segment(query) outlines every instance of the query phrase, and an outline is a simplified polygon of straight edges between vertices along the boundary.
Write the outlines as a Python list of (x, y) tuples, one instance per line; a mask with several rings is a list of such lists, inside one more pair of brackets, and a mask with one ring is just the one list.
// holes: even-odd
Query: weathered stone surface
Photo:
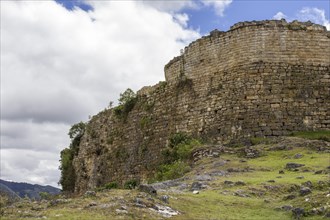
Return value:
[(298, 168), (306, 165), (302, 164), (300, 164), (291, 162), (286, 164), (286, 169), (293, 169)]
[(198, 190), (205, 189), (206, 187), (203, 183), (199, 182), (193, 182), (191, 186), (191, 189), (189, 190), (193, 191)]
[(294, 155), (294, 157), (295, 159), (299, 159), (303, 157), (303, 155), (298, 153), (299, 154)]
[[(101, 112), (90, 120), (87, 126), (87, 130), (81, 140), (78, 153), (75, 157), (73, 163), (76, 173), (75, 192), (81, 193), (109, 182), (117, 182), (122, 185), (129, 180), (145, 181), (156, 166), (162, 162), (162, 151), (166, 146), (168, 138), (174, 133), (183, 132), (219, 145), (234, 139), (256, 137), (285, 135), (294, 131), (307, 130), (330, 129), (329, 101), (330, 63), (328, 56), (330, 52), (330, 43), (329, 32), (322, 26), (306, 22), (296, 22), (288, 23), (283, 20), (279, 21), (244, 22), (236, 24), (227, 32), (214, 31), (209, 35), (193, 42), (185, 48), (182, 55), (171, 60), (165, 67), (165, 75), (166, 81), (150, 87), (146, 87), (138, 92), (137, 102), (125, 121), (118, 119), (110, 109)], [(221, 153), (221, 147), (219, 147), (206, 156), (218, 157)]]
[(293, 206), (291, 205), (285, 205), (281, 207), (282, 210), (289, 211), (293, 209)]
[(146, 185), (143, 184), (139, 185), (139, 190), (150, 194), (154, 196), (158, 195), (157, 194), (157, 190), (151, 185)]
[(161, 202), (162, 200), (163, 202), (168, 204), (169, 202), (169, 198), (171, 198), (167, 195), (162, 195), (160, 198)]
[(305, 214), (305, 210), (302, 208), (295, 208), (291, 210), (293, 211), (292, 212), (296, 220), (297, 219), (301, 219), (299, 218)]
[(86, 191), (84, 195), (87, 197), (95, 197), (96, 196), (96, 192), (94, 191)]
[(309, 187), (302, 187), (299, 192), (300, 195), (303, 196), (307, 195), (313, 192), (311, 190)]

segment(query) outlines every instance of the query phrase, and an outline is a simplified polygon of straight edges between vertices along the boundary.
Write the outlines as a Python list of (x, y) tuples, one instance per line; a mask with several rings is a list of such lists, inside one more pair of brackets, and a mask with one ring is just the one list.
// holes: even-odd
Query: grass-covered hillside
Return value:
[[(330, 182), (329, 178), (330, 168), (330, 153), (329, 132), (325, 132), (321, 137), (309, 134), (295, 134), (291, 137), (282, 137), (270, 139), (251, 139), (252, 145), (248, 146), (240, 145), (228, 147), (222, 147), (221, 153), (199, 154), (192, 164), (190, 171), (178, 179), (154, 183), (133, 189), (101, 189), (88, 192), (84, 195), (70, 198), (63, 196), (37, 202), (25, 200), (12, 204), (2, 204), (1, 211), (1, 220), (14, 219), (75, 219), (79, 220), (100, 219), (171, 219), (175, 220), (236, 219), (258, 219), (262, 220), (287, 219), (325, 219), (330, 218)], [(213, 149), (218, 146), (204, 146), (206, 153), (208, 147)], [(114, 184), (107, 188), (116, 188)]]

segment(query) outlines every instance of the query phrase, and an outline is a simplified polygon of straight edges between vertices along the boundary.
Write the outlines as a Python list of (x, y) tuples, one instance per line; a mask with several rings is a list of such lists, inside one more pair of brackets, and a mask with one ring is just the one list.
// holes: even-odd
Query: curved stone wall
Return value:
[(81, 192), (114, 181), (121, 183), (133, 179), (144, 181), (161, 161), (161, 151), (166, 145), (171, 134), (178, 132), (186, 132), (211, 142), (222, 143), (238, 138), (242, 138), (286, 135), (294, 131), (330, 129), (330, 57), (330, 34), (324, 27), (307, 22), (288, 22), (280, 21), (245, 22), (236, 24), (227, 32), (212, 31), (210, 35), (190, 44), (181, 56), (175, 58), (165, 66), (166, 81), (151, 87), (145, 87), (138, 92), (138, 100), (134, 108), (128, 115), (126, 121), (116, 118), (111, 109), (102, 112), (92, 118), (82, 139), (78, 155), (73, 159), (76, 173), (76, 192)]

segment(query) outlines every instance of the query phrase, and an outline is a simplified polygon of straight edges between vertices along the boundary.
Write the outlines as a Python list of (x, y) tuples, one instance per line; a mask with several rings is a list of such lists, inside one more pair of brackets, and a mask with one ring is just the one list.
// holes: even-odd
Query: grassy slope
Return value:
[[(172, 217), (173, 220), (226, 219), (292, 219), (292, 212), (279, 209), (284, 205), (290, 205), (303, 208), (308, 211), (314, 208), (326, 207), (329, 211), (329, 182), (327, 186), (320, 186), (319, 181), (329, 181), (329, 173), (313, 174), (319, 170), (326, 170), (330, 163), (329, 153), (316, 151), (308, 147), (294, 147), (284, 150), (268, 150), (274, 145), (260, 144), (252, 147), (261, 151), (263, 156), (252, 159), (241, 158), (234, 154), (224, 154), (217, 158), (206, 158), (198, 162), (192, 171), (185, 176), (189, 178), (186, 183), (191, 184), (197, 174), (207, 174), (213, 171), (231, 168), (244, 168), (248, 167), (253, 171), (245, 172), (233, 172), (226, 176), (203, 182), (210, 186), (196, 195), (187, 190), (179, 191), (168, 191), (158, 193), (171, 196), (169, 206), (176, 210), (180, 211), (180, 215)], [(34, 219), (38, 218), (57, 219), (75, 219), (79, 220), (96, 219), (166, 219), (148, 208), (139, 208), (135, 206), (134, 199), (140, 197), (151, 203), (162, 203), (159, 199), (147, 195), (136, 190), (111, 190), (98, 193), (96, 197), (82, 197), (70, 199), (65, 203), (50, 206), (49, 202), (39, 203), (23, 202), (14, 204), (13, 206), (1, 209), (2, 215), (0, 220), (13, 219)], [(313, 185), (311, 194), (304, 196), (298, 195), (301, 184), (307, 181), (311, 181)], [(284, 166), (289, 162), (306, 164), (298, 171), (287, 171)], [(242, 181), (247, 185), (239, 186), (229, 186), (224, 184), (225, 179), (233, 182)], [(128, 214), (120, 214), (115, 212), (122, 206), (127, 206)], [(323, 214), (304, 217), (303, 219), (324, 219)], [(288, 201), (283, 198), (288, 195), (294, 195), (297, 197)], [(241, 197), (233, 194), (238, 191), (249, 197)], [(228, 161), (224, 165), (214, 166), (220, 161)], [(298, 153), (304, 156), (298, 159), (293, 157)], [(279, 174), (279, 170), (284, 170), (285, 174)], [(302, 175), (304, 179), (296, 179)], [(276, 182), (267, 182), (272, 179)], [(247, 160), (242, 163), (242, 159)], [(94, 201), (95, 205), (91, 205)]]
[[(267, 155), (259, 158), (246, 160), (248, 161), (244, 163), (240, 163), (238, 158), (234, 155), (224, 155), (220, 158), (230, 160), (222, 169), (237, 167), (248, 167), (256, 169), (252, 172), (234, 173), (227, 177), (223, 177), (213, 182), (214, 190), (202, 191), (199, 195), (194, 195), (189, 192), (179, 196), (177, 200), (173, 200), (171, 205), (185, 213), (172, 219), (292, 219), (292, 212), (279, 211), (278, 208), (284, 205), (291, 205), (295, 207), (302, 207), (306, 209), (316, 208), (330, 203), (329, 198), (325, 197), (329, 191), (313, 189), (312, 194), (303, 197), (298, 195), (298, 191), (302, 182), (310, 181), (316, 186), (318, 181), (329, 181), (329, 174), (314, 174), (314, 172), (297, 172), (285, 170), (286, 163), (291, 162), (301, 163), (307, 165), (300, 170), (309, 168), (312, 171), (323, 169), (330, 165), (329, 159), (329, 154), (313, 152), (305, 148), (295, 148), (288, 151), (273, 151), (267, 152)], [(244, 186), (227, 186), (223, 183), (226, 179), (233, 182), (242, 181), (247, 184)], [(204, 165), (204, 173), (211, 167), (212, 163), (209, 158), (200, 163)], [(232, 195), (238, 190), (241, 190), (251, 197), (240, 197)], [(295, 199), (286, 201), (282, 198), (289, 194), (293, 194), (297, 196)], [(304, 155), (301, 159), (292, 159), (297, 152)], [(289, 193), (290, 188), (295, 185), (299, 186), (295, 192)], [(321, 216), (312, 216), (305, 219), (325, 219)], [(265, 186), (274, 186), (273, 190), (266, 189)], [(284, 170), (285, 174), (279, 174), (279, 170)], [(304, 179), (298, 179), (296, 178), (303, 175)], [(275, 183), (266, 182), (273, 179)], [(307, 197), (311, 200), (306, 202)]]

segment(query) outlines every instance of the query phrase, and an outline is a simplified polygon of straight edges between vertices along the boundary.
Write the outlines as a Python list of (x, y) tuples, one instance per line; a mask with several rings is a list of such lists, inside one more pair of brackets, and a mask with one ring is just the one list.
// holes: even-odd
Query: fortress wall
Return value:
[(237, 23), (229, 32), (213, 31), (210, 36), (198, 40), (189, 45), (182, 56), (175, 58), (166, 65), (165, 70), (167, 83), (160, 83), (151, 87), (145, 87), (138, 92), (138, 100), (132, 111), (130, 111), (125, 121), (117, 118), (111, 109), (102, 112), (92, 118), (82, 139), (79, 152), (74, 159), (74, 166), (76, 173), (76, 192), (80, 193), (113, 181), (120, 183), (134, 179), (145, 181), (162, 161), (162, 151), (166, 146), (168, 138), (176, 132), (185, 132), (214, 143), (223, 143), (242, 138), (286, 135), (294, 131), (330, 129), (330, 63), (329, 59), (330, 35), (322, 26), (306, 23), (287, 23), (283, 21), (266, 21), (262, 22)]
[(174, 85), (190, 79), (193, 86), (191, 90), (197, 95), (190, 105), (188, 100), (181, 100), (184, 106), (192, 106), (188, 114), (181, 118), (189, 118), (189, 123), (182, 122), (177, 126), (178, 130), (199, 131), (201, 135), (212, 136), (221, 141), (239, 137), (283, 135), (298, 130), (306, 130), (329, 129), (329, 105), (330, 35), (322, 26), (299, 22), (286, 23), (285, 21), (265, 21), (257, 22), (240, 23), (232, 27), (230, 31), (226, 32), (213, 31), (210, 35), (194, 42), (185, 48), (184, 54), (170, 61), (165, 68), (166, 81)]
[(175, 82), (183, 73), (188, 77), (192, 79), (203, 77), (211, 74), (238, 66), (260, 61), (267, 62), (297, 64), (301, 63), (315, 65), (329, 65), (329, 56), (330, 52), (329, 41), (329, 32), (328, 32), (316, 25), (307, 27), (305, 23), (297, 23), (295, 28), (299, 30), (294, 30), (293, 24), (280, 21), (269, 21), (269, 26), (264, 23), (247, 26), (233, 26), (230, 31), (226, 32), (213, 31), (210, 35), (195, 41), (185, 48), (184, 54), (170, 61), (165, 67), (165, 74), (167, 82)]

